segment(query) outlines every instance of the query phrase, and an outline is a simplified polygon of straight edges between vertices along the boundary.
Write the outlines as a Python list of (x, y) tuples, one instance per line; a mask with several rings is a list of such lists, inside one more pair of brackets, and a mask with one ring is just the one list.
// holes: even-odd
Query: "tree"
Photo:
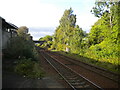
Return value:
[(98, 44), (103, 41), (106, 37), (109, 37), (110, 29), (110, 27), (108, 23), (109, 21), (108, 22), (109, 17), (108, 19), (107, 15), (105, 15), (101, 17), (102, 18), (98, 20), (92, 27), (89, 34), (89, 43), (90, 45), (94, 44), (92, 45)]
[[(119, 24), (120, 6), (120, 2), (114, 3), (103, 2), (99, 2), (95, 4), (99, 7), (97, 7), (93, 9), (98, 11), (94, 11), (95, 16), (96, 15), (99, 15), (100, 17), (100, 18), (92, 27), (90, 31), (88, 40), (89, 40), (90, 45), (91, 45), (87, 51), (86, 50), (85, 56), (99, 60), (103, 60), (105, 61), (116, 65), (119, 64), (120, 61), (118, 59), (120, 51), (119, 52), (118, 46), (120, 46), (118, 35), (119, 35), (119, 28), (120, 28)], [(109, 8), (110, 9), (106, 10), (101, 9), (104, 8), (108, 5)]]
[(70, 52), (73, 53), (77, 53), (75, 54), (81, 53), (81, 49), (82, 50), (84, 46), (83, 42), (83, 38), (86, 36), (86, 32), (83, 31), (81, 27), (80, 29), (78, 25), (76, 25), (76, 26), (71, 34), (70, 41), (69, 39), (70, 45)]
[(20, 35), (20, 36), (28, 33), (28, 28), (26, 26), (22, 26), (20, 27), (19, 27), (17, 31), (18, 35)]
[(46, 36), (39, 39), (39, 41), (45, 41), (42, 45), (38, 45), (43, 48), (50, 49), (53, 42), (52, 39), (53, 41), (53, 36), (47, 35)]
[(34, 52), (33, 51), (35, 50), (33, 41), (32, 40), (32, 35), (31, 37), (29, 33), (28, 35), (28, 28), (24, 26), (25, 27), (22, 27), (18, 28), (17, 33), (18, 31), (18, 36), (16, 37), (14, 37), (10, 39), (10, 43), (8, 44), (7, 49), (5, 52), (6, 53), (6, 57), (13, 58), (23, 57), (30, 58), (34, 58)]
[(69, 9), (64, 11), (64, 13), (62, 17), (59, 22), (61, 27), (63, 27), (67, 29), (69, 26), (74, 27), (76, 22), (76, 15), (73, 14), (73, 12), (72, 8)]
[(97, 17), (100, 17), (104, 15), (105, 13), (109, 13), (109, 22), (111, 29), (113, 26), (113, 20), (114, 16), (113, 13), (114, 11), (112, 7), (116, 7), (114, 6), (119, 2), (112, 2), (109, 0), (105, 0), (104, 2), (100, 2), (96, 1), (95, 3), (95, 7), (92, 7), (94, 8), (90, 11)]
[(71, 37), (73, 33), (72, 33), (76, 25), (75, 26), (76, 22), (76, 15), (73, 14), (73, 11), (71, 7), (70, 9), (66, 10), (65, 10), (63, 15), (59, 21), (60, 24), (56, 29), (54, 36), (54, 41), (52, 47), (55, 46), (54, 48), (56, 48), (56, 49), (65, 51), (65, 49), (69, 47), (70, 41), (70, 37)]
[(73, 10), (71, 8), (69, 9), (64, 11), (64, 13), (60, 20), (60, 24), (56, 29), (53, 39), (53, 41), (52, 48), (60, 51), (65, 51), (69, 52), (68, 51), (72, 53), (80, 53), (80, 52), (84, 46), (85, 45), (81, 42), (84, 42), (83, 38), (87, 37), (86, 36), (86, 32), (83, 31), (82, 28), (81, 28), (77, 25), (76, 24), (76, 16), (77, 15), (73, 14)]
[(17, 32), (19, 37), (20, 37), (27, 40), (32, 40), (32, 35), (31, 37), (29, 33), (28, 35), (29, 30), (26, 26), (22, 26), (18, 28)]
[(64, 40), (65, 44), (67, 44), (69, 39), (69, 36), (71, 35), (69, 35), (72, 30), (75, 26), (76, 20), (76, 15), (73, 14), (73, 12), (72, 8), (69, 9), (64, 11), (64, 13), (62, 17), (59, 22), (60, 22), (60, 29), (64, 32), (63, 35)]
[(110, 12), (108, 13), (112, 12), (110, 11), (110, 7), (114, 5), (116, 3), (109, 1), (111, 0), (104, 0), (104, 2), (97, 1), (95, 2), (95, 6), (93, 7), (91, 11), (96, 17), (100, 17), (104, 15), (103, 14), (106, 12)]

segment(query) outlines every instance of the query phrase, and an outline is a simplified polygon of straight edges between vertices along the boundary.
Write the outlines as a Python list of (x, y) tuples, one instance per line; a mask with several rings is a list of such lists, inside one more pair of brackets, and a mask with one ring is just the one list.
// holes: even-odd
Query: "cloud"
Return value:
[[(78, 17), (79, 21), (78, 19), (77, 25), (78, 23), (80, 27), (82, 27), (83, 30), (87, 30), (87, 32), (90, 30), (92, 25), (94, 25), (94, 23), (99, 19), (96, 17), (93, 16), (95, 15), (89, 14), (85, 13), (87, 14), (83, 14)], [(84, 17), (85, 17), (85, 18), (84, 19)]]
[(57, 21), (61, 14), (60, 13), (60, 9), (59, 9), (54, 5), (46, 3), (41, 3), (40, 0), (2, 0), (1, 3), (0, 8), (1, 16), (5, 16), (2, 18), (4, 18), (9, 21), (16, 24), (16, 25), (20, 26), (25, 25), (29, 27), (35, 26), (38, 27), (38, 26), (41, 27), (46, 27), (58, 25), (58, 21)]
[[(40, 35), (38, 36), (43, 36), (47, 34), (50, 34), (54, 32), (56, 26), (57, 27), (59, 25), (59, 21), (63, 14), (65, 9), (70, 9), (68, 8), (72, 7), (74, 12), (73, 13), (77, 15), (77, 24), (85, 30), (86, 30), (90, 29), (91, 25), (96, 21), (96, 18), (91, 14), (90, 13), (90, 9), (92, 9), (92, 6), (94, 2), (94, 0), (0, 0), (0, 13), (1, 17), (5, 18), (6, 20), (7, 21), (12, 23), (18, 26), (18, 27), (21, 26), (34, 27), (54, 27), (54, 29), (49, 29), (45, 30), (45, 28), (43, 29), (38, 30), (34, 31), (36, 29), (29, 28), (31, 29), (30, 32), (35, 38), (35, 31), (36, 33), (37, 31), (36, 35), (38, 35), (37, 33), (40, 32), (42, 32), (38, 34)], [(33, 29), (33, 33), (32, 31)], [(51, 30), (53, 31), (50, 31)]]
[(42, 34), (43, 35), (50, 35), (54, 33), (50, 32), (42, 31), (38, 32), (35, 31), (30, 33), (32, 33), (32, 35), (36, 35), (34, 36)]
[[(78, 20), (77, 18), (78, 25), (81, 21), (83, 24), (86, 18), (85, 16), (83, 17), (84, 12), (88, 12), (88, 9), (90, 12), (91, 4), (92, 2), (93, 4), (93, 0), (86, 0), (82, 1), (78, 0), (69, 0), (71, 1), (65, 0), (1, 0), (0, 10), (1, 16), (7, 20), (7, 21), (19, 26), (17, 27), (26, 25), (28, 27), (50, 27), (52, 26), (57, 27), (59, 25), (59, 21), (63, 14), (64, 10), (70, 8), (70, 6), (72, 6), (74, 11), (75, 11), (75, 14), (77, 14)], [(80, 18), (82, 14), (82, 18), (84, 18), (84, 20), (79, 20), (79, 16)], [(65, 5), (62, 5), (63, 4)], [(94, 20), (93, 21), (94, 23)]]
[(33, 36), (33, 40), (37, 40), (41, 37), (43, 37), (47, 35), (53, 35), (55, 30), (54, 28), (50, 27), (49, 28), (47, 27), (48, 28), (42, 27), (43, 28), (38, 27), (34, 28), (35, 27), (31, 27), (30, 29), (29, 27), (29, 33)]

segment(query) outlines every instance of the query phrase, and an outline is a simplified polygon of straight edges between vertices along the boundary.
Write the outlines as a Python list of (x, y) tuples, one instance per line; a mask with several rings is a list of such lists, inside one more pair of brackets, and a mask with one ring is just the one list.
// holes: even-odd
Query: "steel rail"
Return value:
[[(47, 61), (55, 70), (60, 76), (64, 79), (73, 90), (77, 90), (73, 87), (75, 86), (72, 86), (64, 76), (56, 69), (54, 65), (52, 65), (52, 63), (43, 55), (42, 55)], [(41, 52), (41, 54), (42, 54), (42, 53)]]
[(102, 90), (104, 90), (102, 88), (94, 83), (83, 76), (75, 71), (74, 71), (70, 68), (65, 65), (52, 56), (47, 53), (45, 54), (47, 54), (52, 58), (67, 68), (68, 68), (73, 72), (77, 74), (81, 77), (83, 78), (92, 84), (96, 87)]
[[(62, 56), (59, 56), (63, 58), (63, 56), (67, 59), (67, 61), (69, 61), (74, 63), (76, 64), (79, 65), (79, 63), (85, 64), (83, 64), (96, 69), (96, 70), (103, 71), (104, 73), (111, 74), (113, 75), (119, 77), (119, 74), (117, 74), (100, 67), (92, 65), (81, 61), (78, 61), (77, 59), (73, 59), (74, 58), (68, 57), (68, 56), (65, 56), (61, 54), (60, 55), (62, 55)], [(99, 72), (95, 72), (95, 71), (89, 68), (86, 68), (87, 67), (81, 66), (82, 67), (86, 69), (96, 73), (102, 76), (105, 77), (117, 83), (120, 83), (120, 81), (119, 80), (116, 80), (109, 77)], [(75, 61), (71, 61), (71, 60), (75, 60)], [(71, 59), (71, 60), (68, 60), (68, 59)], [(59, 54), (59, 53), (58, 54)], [(76, 63), (75, 62), (76, 62)], [(77, 62), (78, 62), (78, 63)]]
[[(97, 88), (101, 90), (105, 90), (104, 89), (94, 83), (83, 76), (78, 73), (74, 71), (70, 68), (65, 65), (57, 60), (53, 57), (51, 56), (47, 53), (46, 52), (47, 55), (60, 64), (74, 73), (82, 78), (89, 83), (91, 84), (89, 85), (92, 85)], [(54, 68), (57, 72), (59, 72), (59, 73), (68, 84), (75, 90), (76, 90), (73, 85), (70, 84), (68, 80), (58, 71), (54, 65), (52, 65), (52, 64), (43, 54), (43, 56)], [(44, 54), (45, 54), (45, 53), (44, 52)]]

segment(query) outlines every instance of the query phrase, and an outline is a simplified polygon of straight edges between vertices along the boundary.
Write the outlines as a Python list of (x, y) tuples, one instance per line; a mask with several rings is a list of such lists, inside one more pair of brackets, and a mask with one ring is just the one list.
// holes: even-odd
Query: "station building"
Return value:
[(1, 37), (0, 41), (2, 50), (3, 50), (8, 46), (6, 45), (10, 42), (10, 38), (17, 36), (17, 31), (15, 31), (19, 28), (18, 27), (11, 23), (7, 22), (6, 21), (4, 18), (0, 17), (0, 39)]

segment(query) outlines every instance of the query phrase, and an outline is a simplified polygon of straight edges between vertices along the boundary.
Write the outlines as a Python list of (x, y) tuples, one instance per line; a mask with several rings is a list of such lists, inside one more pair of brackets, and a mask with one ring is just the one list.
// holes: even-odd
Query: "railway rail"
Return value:
[(119, 77), (120, 75), (112, 72), (100, 67), (93, 65), (85, 63), (79, 60), (74, 59), (70, 57), (65, 56), (59, 53), (55, 54), (57, 53), (51, 52), (48, 51), (48, 52), (51, 56), (53, 54), (58, 56), (58, 54), (60, 58), (61, 56), (61, 58), (66, 60), (77, 65), (81, 65), (80, 66), (89, 70), (100, 75), (109, 79), (117, 83), (120, 83)]
[(93, 89), (94, 88), (99, 90), (103, 90), (103, 88), (102, 88), (94, 83), (95, 82), (92, 82), (78, 73), (73, 70), (66, 65), (60, 62), (54, 58), (50, 55), (46, 53), (44, 52), (46, 51), (40, 51), (41, 54), (52, 67), (57, 71), (66, 82), (67, 84), (68, 82), (68, 84), (73, 90), (77, 90), (78, 88), (82, 88)]

